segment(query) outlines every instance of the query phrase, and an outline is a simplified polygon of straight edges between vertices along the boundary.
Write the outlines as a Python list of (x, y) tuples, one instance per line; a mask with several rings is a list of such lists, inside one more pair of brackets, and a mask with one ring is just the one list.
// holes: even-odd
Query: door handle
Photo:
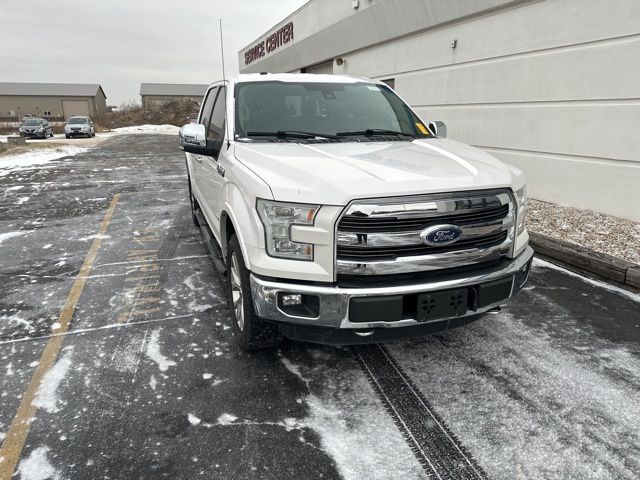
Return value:
[(223, 166), (218, 163), (216, 167), (216, 170), (218, 174), (222, 177), (225, 177), (225, 170)]

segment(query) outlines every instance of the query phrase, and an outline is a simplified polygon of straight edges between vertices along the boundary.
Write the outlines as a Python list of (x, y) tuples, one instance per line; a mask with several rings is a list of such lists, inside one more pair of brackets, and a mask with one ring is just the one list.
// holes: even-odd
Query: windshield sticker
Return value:
[(380, 90), (378, 86), (367, 86), (368, 89), (374, 91), (378, 91)]

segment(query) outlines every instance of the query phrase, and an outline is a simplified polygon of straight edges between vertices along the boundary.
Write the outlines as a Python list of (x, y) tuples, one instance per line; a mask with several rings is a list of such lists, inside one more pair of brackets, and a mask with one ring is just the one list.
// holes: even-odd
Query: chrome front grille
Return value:
[[(506, 189), (448, 194), (437, 194), (425, 196), (356, 201), (349, 205), (337, 226), (337, 274), (360, 275), (383, 275), (445, 269), (495, 260), (509, 253), (512, 245), (515, 220), (515, 209), (511, 194)], [(462, 229), (462, 233), (456, 242), (448, 245), (426, 245), (421, 235), (424, 230), (437, 225), (454, 225)]]

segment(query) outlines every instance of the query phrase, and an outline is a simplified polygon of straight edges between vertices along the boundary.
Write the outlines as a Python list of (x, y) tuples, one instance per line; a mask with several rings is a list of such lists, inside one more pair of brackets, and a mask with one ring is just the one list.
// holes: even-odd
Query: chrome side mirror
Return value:
[(180, 148), (186, 152), (214, 157), (217, 157), (222, 146), (222, 140), (213, 140), (207, 141), (205, 126), (198, 124), (186, 124), (180, 129), (179, 136), (179, 140)]
[(186, 147), (206, 147), (206, 134), (205, 127), (200, 124), (186, 124), (179, 130), (179, 141), (180, 145), (185, 151), (189, 151)]
[(447, 136), (447, 128), (445, 123), (441, 121), (431, 121), (433, 122), (429, 122), (428, 127), (431, 133), (436, 136), (444, 138), (448, 137)]

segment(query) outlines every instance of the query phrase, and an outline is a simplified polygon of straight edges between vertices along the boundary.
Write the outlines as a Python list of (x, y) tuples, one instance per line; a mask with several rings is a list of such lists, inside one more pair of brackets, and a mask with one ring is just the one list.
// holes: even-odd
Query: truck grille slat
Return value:
[(378, 218), (356, 217), (343, 218), (339, 225), (339, 231), (360, 233), (379, 232), (394, 232), (415, 230), (424, 228), (430, 225), (452, 223), (462, 226), (473, 223), (480, 223), (496, 221), (505, 217), (509, 210), (509, 205), (505, 205), (496, 209), (481, 211), (482, 212), (462, 213), (448, 215), (413, 218)]

